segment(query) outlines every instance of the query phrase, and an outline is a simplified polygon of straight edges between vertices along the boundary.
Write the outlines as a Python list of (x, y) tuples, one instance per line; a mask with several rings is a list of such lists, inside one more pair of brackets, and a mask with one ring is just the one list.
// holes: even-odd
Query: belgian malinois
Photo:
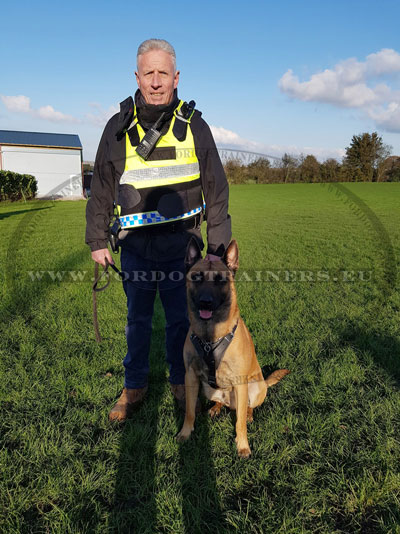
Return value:
[(187, 293), (190, 327), (184, 346), (186, 409), (183, 427), (177, 436), (178, 441), (186, 441), (194, 429), (195, 411), (200, 381), (207, 398), (216, 402), (209, 412), (212, 417), (219, 415), (222, 405), (236, 411), (236, 444), (239, 457), (247, 458), (251, 453), (247, 437), (247, 421), (252, 421), (253, 409), (262, 404), (266, 396), (268, 387), (275, 384), (291, 371), (285, 369), (277, 370), (264, 380), (249, 331), (240, 316), (237, 301), (234, 276), (238, 268), (238, 246), (234, 239), (230, 244), (221, 261), (211, 262), (201, 258), (201, 252), (196, 240), (192, 238), (188, 246), (185, 261), (187, 269)]

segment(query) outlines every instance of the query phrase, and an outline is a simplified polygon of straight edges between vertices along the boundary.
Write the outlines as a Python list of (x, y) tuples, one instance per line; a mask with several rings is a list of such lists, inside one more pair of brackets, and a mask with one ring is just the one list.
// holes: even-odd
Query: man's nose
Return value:
[(161, 79), (159, 75), (155, 73), (152, 78), (152, 87), (155, 88), (156, 88), (160, 87), (161, 83)]

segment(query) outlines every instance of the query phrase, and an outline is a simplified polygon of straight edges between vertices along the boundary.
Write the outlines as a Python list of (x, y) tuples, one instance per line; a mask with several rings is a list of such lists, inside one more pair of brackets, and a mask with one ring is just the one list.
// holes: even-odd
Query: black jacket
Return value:
[[(130, 124), (129, 116), (133, 108), (133, 101), (130, 97), (121, 103), (121, 111), (112, 117), (105, 127), (97, 152), (91, 186), (91, 196), (87, 203), (86, 216), (87, 221), (86, 234), (86, 242), (93, 251), (107, 247), (108, 228), (113, 212), (113, 202), (116, 197), (119, 181), (125, 166), (125, 135), (122, 130)], [(218, 255), (222, 255), (231, 238), (231, 221), (228, 211), (228, 199), (229, 193), (227, 180), (209, 126), (201, 117), (201, 113), (196, 110), (191, 120), (191, 128), (195, 143), (196, 155), (199, 161), (201, 183), (206, 204), (207, 236), (208, 245), (207, 252)], [(121, 242), (121, 246), (131, 248), (142, 257), (161, 261), (184, 257), (188, 241), (193, 233), (201, 242), (200, 228), (190, 230), (170, 231), (168, 227), (161, 224), (156, 227), (131, 230), (126, 238)]]

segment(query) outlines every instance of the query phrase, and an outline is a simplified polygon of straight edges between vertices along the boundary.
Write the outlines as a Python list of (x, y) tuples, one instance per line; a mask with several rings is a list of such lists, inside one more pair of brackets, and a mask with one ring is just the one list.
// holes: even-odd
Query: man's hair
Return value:
[(176, 54), (174, 49), (172, 45), (167, 41), (162, 39), (158, 39), (152, 38), (154, 39), (149, 39), (141, 43), (138, 48), (137, 55), (137, 64), (138, 62), (139, 56), (144, 54), (152, 50), (162, 50), (166, 52), (171, 55), (173, 60), (174, 66), (174, 71), (176, 71)]

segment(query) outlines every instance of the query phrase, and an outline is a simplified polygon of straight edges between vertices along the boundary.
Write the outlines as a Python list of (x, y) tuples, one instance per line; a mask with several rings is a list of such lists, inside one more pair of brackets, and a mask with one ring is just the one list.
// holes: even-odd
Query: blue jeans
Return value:
[(127, 318), (126, 335), (128, 350), (123, 362), (125, 369), (125, 388), (141, 388), (147, 385), (149, 369), (149, 355), (152, 326), (152, 319), (155, 299), (158, 288), (166, 319), (166, 359), (169, 369), (169, 380), (171, 384), (184, 384), (185, 369), (183, 359), (183, 347), (189, 327), (187, 309), (184, 258), (163, 262), (144, 259), (136, 254), (131, 249), (121, 248), (121, 269), (127, 279), (123, 283), (124, 290), (127, 298), (128, 313)]

